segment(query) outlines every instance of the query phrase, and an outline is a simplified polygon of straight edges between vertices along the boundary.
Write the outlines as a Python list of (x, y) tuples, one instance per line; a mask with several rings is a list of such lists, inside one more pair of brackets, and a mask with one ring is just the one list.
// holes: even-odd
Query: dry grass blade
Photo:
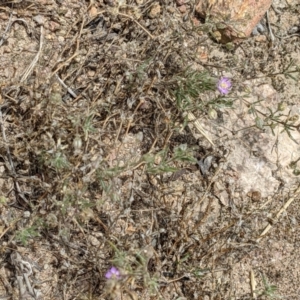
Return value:
[(193, 122), (193, 123), (199, 132), (209, 141), (212, 146), (216, 146), (215, 145), (212, 140), (211, 140), (206, 132), (203, 128), (199, 121), (200, 120), (197, 120), (193, 113), (189, 112), (188, 111), (187, 118), (188, 116), (188, 121)]
[(24, 73), (20, 81), (23, 82), (26, 80), (34, 68), (39, 59), (39, 58), (41, 54), (43, 45), (44, 31), (43, 26), (41, 26), (40, 29), (40, 40), (38, 53), (36, 55), (33, 60)]
[[(293, 193), (293, 197), (290, 197), (288, 200), (276, 215), (273, 220), (274, 223), (276, 223), (279, 219), (282, 213), (285, 212), (290, 205), (300, 194), (300, 185)], [(266, 236), (266, 235), (273, 226), (272, 224), (268, 224), (261, 234), (260, 235), (256, 240), (258, 242), (260, 242), (261, 239)]]
[(254, 272), (251, 268), (250, 275), (250, 279), (251, 291), (253, 299), (257, 299), (256, 294), (256, 281), (254, 273)]

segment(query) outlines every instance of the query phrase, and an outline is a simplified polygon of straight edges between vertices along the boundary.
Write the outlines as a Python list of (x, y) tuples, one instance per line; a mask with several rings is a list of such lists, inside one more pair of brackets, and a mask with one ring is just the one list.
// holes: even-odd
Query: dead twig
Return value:
[(16, 276), (19, 288), (19, 297), (20, 299), (24, 299), (28, 297), (28, 295), (29, 295), (35, 299), (40, 299), (41, 293), (38, 289), (33, 288), (31, 282), (32, 281), (28, 278), (33, 275), (33, 268), (31, 264), (27, 261), (24, 260), (18, 252), (13, 252), (11, 255), (11, 259), (12, 265), (14, 265), (16, 273)]
[(153, 35), (151, 35), (151, 33), (137, 21), (131, 16), (126, 14), (120, 13), (118, 13), (118, 15), (131, 19), (133, 21), (147, 33), (151, 38), (151, 39), (155, 39)]
[(272, 30), (269, 19), (269, 10), (267, 10), (266, 15), (267, 22), (269, 33), (270, 38), (272, 43), (273, 44), (275, 40), (275, 37), (272, 31)]
[(16, 192), (23, 201), (28, 204), (26, 197), (25, 197), (21, 191), (20, 187), (17, 181), (16, 180), (16, 173), (12, 158), (11, 153), (9, 148), (5, 131), (3, 117), (1, 109), (0, 112), (0, 124), (1, 128), (2, 136), (6, 149), (8, 161), (7, 167), (8, 167), (11, 174), (13, 176), (14, 182), (15, 187), (17, 191)]
[(20, 22), (24, 23), (25, 27), (28, 33), (29, 31), (29, 27), (27, 23), (24, 19), (18, 19), (12, 20), (12, 14), (10, 14), (10, 17), (8, 23), (4, 32), (0, 40), (0, 47), (8, 37), (7, 35), (10, 30), (12, 25), (16, 22)]
[(56, 77), (59, 82), (63, 87), (67, 89), (68, 93), (74, 98), (77, 98), (77, 94), (70, 88), (66, 85), (62, 79), (56, 74), (55, 75)]
[(79, 50), (80, 42), (80, 38), (82, 34), (84, 23), (85, 25), (85, 19), (83, 18), (81, 25), (80, 30), (77, 37), (75, 38), (77, 39), (76, 44), (76, 48), (74, 54), (70, 57), (64, 62), (60, 65), (52, 72), (51, 77), (54, 75), (61, 69), (68, 64), (68, 62), (72, 61), (79, 53), (78, 50)]

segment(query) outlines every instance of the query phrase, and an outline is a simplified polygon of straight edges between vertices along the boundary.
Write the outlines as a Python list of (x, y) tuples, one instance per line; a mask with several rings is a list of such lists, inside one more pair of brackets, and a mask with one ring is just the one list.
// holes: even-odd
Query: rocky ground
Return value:
[[(194, 1), (124, 1), (25, 0), (21, 1), (2, 1), (0, 7), (0, 51), (1, 69), (0, 122), (1, 128), (0, 151), (0, 299), (276, 299), (300, 299), (299, 207), (300, 141), (299, 123), (300, 105), (300, 6), (297, 0), (275, 1), (269, 11), (269, 26), (264, 16), (258, 31), (238, 43), (223, 45), (215, 40), (213, 24), (206, 22), (196, 12)], [(233, 87), (227, 95), (221, 95), (217, 89), (217, 82), (222, 77), (230, 78)], [(116, 270), (112, 278), (108, 270)], [(270, 27), (275, 38), (271, 40)]]

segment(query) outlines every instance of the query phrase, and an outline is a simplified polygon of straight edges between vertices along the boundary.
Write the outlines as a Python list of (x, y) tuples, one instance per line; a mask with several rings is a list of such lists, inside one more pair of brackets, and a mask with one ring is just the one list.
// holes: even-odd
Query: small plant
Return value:
[(114, 180), (118, 175), (126, 170), (126, 167), (118, 167), (120, 166), (111, 167), (101, 166), (101, 168), (97, 169), (96, 172), (97, 182), (102, 191), (102, 201), (105, 197), (105, 199), (109, 199), (115, 202), (119, 200), (119, 195), (118, 190), (115, 185)]
[(169, 153), (168, 149), (164, 149), (156, 154), (157, 155), (148, 154), (143, 157), (146, 163), (146, 172), (151, 174), (155, 174), (167, 172), (173, 172), (178, 169), (174, 166), (174, 162), (185, 162), (196, 163), (196, 159), (193, 157), (193, 153), (191, 149), (188, 149), (186, 144), (182, 144), (174, 149), (173, 153), (169, 158)]
[(210, 272), (210, 269), (204, 269), (196, 268), (193, 272), (193, 273), (196, 278), (201, 278), (209, 272)]
[(151, 247), (136, 251), (125, 252), (118, 249), (114, 244), (110, 243), (111, 246), (114, 250), (114, 258), (112, 262), (114, 266), (112, 267), (106, 272), (105, 277), (108, 281), (107, 280), (107, 285), (106, 294), (110, 295), (112, 298), (119, 294), (125, 293), (133, 295), (134, 293), (133, 291), (136, 284), (141, 285), (148, 289), (151, 294), (156, 296), (159, 295), (157, 278), (152, 276), (151, 275), (148, 270), (148, 263), (153, 254)]
[(264, 285), (264, 289), (260, 295), (261, 296), (265, 296), (269, 298), (269, 299), (273, 299), (280, 298), (280, 296), (276, 295), (277, 289), (277, 287), (276, 286), (269, 283), (267, 279), (264, 275), (262, 275), (263, 285)]
[(284, 111), (287, 105), (283, 102), (279, 103), (276, 109), (272, 110), (271, 108), (267, 107), (268, 113), (265, 113), (259, 110), (257, 107), (263, 100), (259, 100), (251, 104), (244, 100), (249, 107), (248, 113), (255, 116), (255, 126), (258, 128), (263, 130), (265, 127), (269, 127), (271, 130), (273, 135), (275, 136), (274, 129), (279, 126), (283, 127), (281, 132), (286, 132), (290, 138), (292, 140), (296, 143), (298, 143), (293, 137), (291, 133), (294, 130), (298, 127), (295, 123), (298, 119), (298, 116), (290, 116), (290, 112), (287, 114), (283, 114), (283, 109)]
[(38, 233), (37, 228), (36, 226), (32, 226), (21, 230), (17, 232), (16, 236), (16, 240), (20, 242), (25, 246), (27, 245), (29, 239), (39, 236), (39, 231)]
[(83, 197), (82, 194), (84, 193), (85, 189), (84, 187), (81, 187), (81, 190), (75, 190), (68, 187), (68, 182), (65, 182), (63, 187), (62, 190), (61, 197), (59, 200), (55, 200), (56, 207), (58, 208), (60, 212), (64, 215), (68, 213), (68, 211), (73, 210), (79, 213), (84, 211), (84, 210), (94, 206), (95, 204), (90, 201), (90, 199)]
[[(295, 60), (292, 59), (286, 63), (288, 64), (283, 66), (282, 70), (279, 71), (279, 72), (267, 74), (266, 76), (269, 77), (274, 77), (279, 75), (283, 75), (287, 78), (290, 78), (296, 81), (299, 80), (300, 68), (298, 65), (297, 67)], [(297, 76), (293, 75), (295, 74), (299, 76)]]
[(212, 77), (211, 77), (207, 71), (201, 71), (203, 72), (192, 70), (188, 67), (181, 75), (175, 76), (171, 83), (172, 88), (170, 90), (171, 94), (175, 96), (177, 107), (185, 111), (193, 108), (197, 105), (197, 108), (202, 107), (205, 103), (197, 103), (197, 99), (200, 95), (206, 91), (214, 91), (216, 88), (216, 80)]
[(66, 146), (61, 144), (61, 140), (59, 139), (58, 138), (57, 144), (52, 149), (45, 151), (46, 150), (41, 151), (39, 158), (40, 163), (42, 167), (46, 166), (51, 168), (55, 170), (57, 172), (61, 172), (66, 169), (70, 167), (70, 164), (64, 152), (64, 150), (68, 147)]
[(299, 158), (293, 161), (289, 164), (289, 167), (293, 170), (293, 174), (297, 176), (299, 176), (300, 174), (300, 166), (299, 168), (298, 163), (300, 159), (300, 156)]
[(69, 165), (69, 164), (65, 155), (61, 152), (56, 152), (50, 160), (50, 165), (57, 170), (60, 170), (68, 167)]
[(95, 127), (94, 129), (93, 122), (94, 114), (90, 114), (84, 121), (82, 128), (84, 132), (84, 140), (86, 141), (88, 138), (89, 133), (91, 133), (95, 132)]

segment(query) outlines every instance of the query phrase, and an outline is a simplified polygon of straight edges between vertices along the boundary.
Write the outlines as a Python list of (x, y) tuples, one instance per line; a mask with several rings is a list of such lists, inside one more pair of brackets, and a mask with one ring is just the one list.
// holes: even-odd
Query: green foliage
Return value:
[(25, 246), (27, 245), (29, 239), (40, 236), (39, 235), (39, 234), (37, 226), (33, 226), (31, 227), (25, 228), (21, 230), (16, 233), (16, 240), (20, 242)]
[(0, 198), (0, 205), (6, 205), (8, 200), (7, 199), (7, 198), (1, 195)]
[(51, 166), (57, 170), (61, 170), (69, 167), (69, 163), (65, 155), (61, 152), (55, 152), (49, 160), (49, 162), (50, 166)]
[(171, 86), (170, 93), (175, 97), (177, 106), (180, 109), (185, 111), (196, 107), (199, 108), (203, 108), (204, 104), (199, 102), (199, 96), (206, 91), (212, 91), (216, 90), (216, 79), (211, 77), (207, 71), (197, 71), (187, 68), (183, 73), (176, 76), (172, 79), (173, 84)]
[(66, 170), (70, 167), (70, 164), (65, 154), (64, 154), (62, 149), (57, 150), (55, 149), (47, 151), (42, 151), (38, 158), (39, 164), (40, 164), (40, 168), (49, 167), (59, 173)]
[(269, 298), (269, 299), (273, 299), (280, 298), (277, 294), (276, 296), (277, 288), (276, 286), (269, 283), (267, 279), (263, 274), (262, 276), (263, 283), (264, 285), (264, 289), (261, 294), (261, 296), (265, 296)]
[(102, 168), (97, 169), (97, 176), (99, 180), (106, 180), (114, 178), (120, 174), (122, 172), (126, 170), (126, 166), (122, 167), (117, 166), (113, 167), (105, 168), (105, 166), (101, 167)]
[(147, 69), (152, 61), (152, 59), (148, 59), (145, 61), (137, 67), (136, 72), (137, 77), (139, 80), (144, 79), (148, 77), (147, 74)]
[(274, 129), (279, 126), (283, 129), (281, 132), (286, 132), (291, 140), (298, 144), (298, 142), (294, 139), (292, 135), (292, 131), (296, 130), (297, 126), (295, 123), (298, 121), (298, 116), (290, 116), (290, 112), (287, 114), (283, 114), (283, 109), (284, 111), (287, 105), (283, 102), (279, 103), (276, 109), (274, 109), (267, 107), (268, 113), (265, 113), (258, 109), (258, 107), (263, 100), (259, 100), (251, 104), (247, 103), (249, 107), (248, 112), (250, 114), (255, 114), (255, 126), (263, 131), (268, 126), (271, 130), (273, 135), (275, 136), (275, 132)]
[(119, 195), (114, 182), (114, 178), (118, 176), (128, 168), (128, 166), (118, 167), (120, 166), (110, 167), (106, 168), (104, 165), (102, 166), (96, 170), (96, 175), (98, 183), (101, 189), (106, 196), (114, 202), (118, 201), (119, 199)]
[(152, 276), (148, 270), (148, 266), (149, 260), (153, 254), (151, 248), (146, 248), (142, 250), (132, 250), (127, 252), (125, 251), (119, 250), (117, 246), (109, 241), (110, 245), (114, 251), (114, 257), (111, 261), (112, 265), (116, 266), (120, 270), (122, 270), (121, 274), (126, 274), (126, 278), (127, 280), (123, 288), (126, 289), (127, 282), (131, 282), (133, 283), (136, 281), (144, 286), (149, 292), (153, 296), (159, 296), (159, 287), (158, 280), (157, 276)]
[(85, 190), (84, 186), (81, 190), (76, 190), (69, 188), (68, 187), (68, 183), (67, 181), (64, 185), (62, 192), (62, 199), (60, 200), (56, 200), (55, 202), (56, 206), (63, 215), (67, 214), (68, 210), (75, 209), (79, 212), (87, 208), (93, 207), (95, 204), (89, 199), (82, 196), (82, 193), (83, 195)]
[(84, 135), (86, 141), (87, 139), (89, 134), (95, 132), (96, 130), (93, 125), (93, 122), (94, 114), (89, 114), (91, 115), (88, 115), (84, 121), (82, 128), (84, 132)]
[(174, 172), (178, 168), (174, 167), (174, 163), (179, 162), (183, 162), (196, 163), (196, 159), (194, 158), (192, 149), (188, 149), (187, 144), (182, 144), (175, 148), (174, 147), (174, 152), (170, 155), (168, 147), (160, 151), (155, 155), (149, 154), (143, 156), (143, 160), (145, 161), (146, 165), (146, 172), (150, 174), (156, 174), (168, 172)]
[(210, 270), (208, 269), (203, 269), (195, 268), (195, 271), (194, 269), (193, 273), (196, 278), (200, 278), (207, 274)]
[(292, 59), (286, 64), (288, 65), (283, 65), (282, 70), (279, 70), (281, 71), (275, 73), (271, 73), (266, 76), (270, 77), (274, 77), (279, 75), (283, 75), (287, 78), (290, 78), (294, 80), (294, 81), (298, 81), (299, 80), (300, 68), (299, 66), (297, 66), (294, 59)]
[(291, 162), (289, 166), (293, 171), (293, 173), (295, 176), (299, 176), (300, 174), (300, 166), (298, 166), (298, 163), (300, 159), (300, 156), (299, 158)]

